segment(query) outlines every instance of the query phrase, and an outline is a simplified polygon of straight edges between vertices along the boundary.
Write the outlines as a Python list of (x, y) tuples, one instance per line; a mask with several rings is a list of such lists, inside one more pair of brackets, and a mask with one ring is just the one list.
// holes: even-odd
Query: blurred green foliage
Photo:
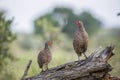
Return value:
[(32, 48), (34, 40), (33, 42), (30, 38), (32, 36), (26, 35), (24, 35), (24, 37), (23, 35), (21, 39), (19, 35), (19, 39), (18, 42), (20, 47), (25, 50), (30, 50)]
[[(36, 33), (39, 33), (43, 39), (48, 39), (46, 40), (51, 39), (53, 40), (56, 39), (58, 34), (59, 34), (60, 31), (61, 33), (61, 28), (56, 26), (53, 24), (51, 24), (53, 23), (49, 21), (52, 21), (48, 19), (50, 18), (46, 19), (48, 18), (39, 18), (41, 19), (35, 22), (36, 28)], [(53, 22), (54, 22), (54, 21), (53, 20)]]
[(10, 48), (9, 44), (15, 39), (15, 35), (13, 35), (10, 29), (11, 23), (12, 25), (13, 20), (6, 20), (4, 15), (5, 13), (4, 12), (0, 12), (0, 73), (4, 73), (9, 75), (11, 75), (2, 70), (5, 70), (5, 68), (10, 61), (8, 60), (12, 60), (15, 58), (11, 55), (13, 54), (10, 54), (9, 49)]
[[(35, 26), (35, 33), (37, 34), (41, 34), (41, 36), (44, 36), (45, 32), (43, 32), (44, 30), (50, 27), (52, 28), (50, 29), (56, 29), (54, 28), (58, 27), (61, 29), (59, 30), (65, 33), (70, 37), (72, 37), (74, 33), (74, 32), (76, 29), (76, 21), (78, 20), (82, 20), (84, 23), (86, 29), (90, 36), (91, 35), (95, 33), (93, 32), (95, 32), (100, 29), (100, 28), (102, 24), (102, 22), (96, 18), (92, 16), (92, 14), (90, 12), (86, 11), (83, 12), (78, 15), (74, 13), (72, 9), (61, 7), (57, 7), (50, 13), (48, 13), (42, 16), (41, 16), (35, 20), (34, 24)], [(45, 21), (46, 19), (47, 23), (41, 21)], [(49, 30), (46, 30), (46, 32), (49, 32)], [(46, 27), (47, 27), (47, 28), (43, 28)]]
[(12, 20), (6, 20), (4, 16), (4, 12), (0, 12), (0, 67), (3, 67), (6, 63), (4, 60), (4, 59), (9, 58), (9, 59), (13, 59), (12, 55), (9, 53), (9, 45), (15, 38), (15, 37), (12, 33), (10, 29), (11, 23), (12, 25)]

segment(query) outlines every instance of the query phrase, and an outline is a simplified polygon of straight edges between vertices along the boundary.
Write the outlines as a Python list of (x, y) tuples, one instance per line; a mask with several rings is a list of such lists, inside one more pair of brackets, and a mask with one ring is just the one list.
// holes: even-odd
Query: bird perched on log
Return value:
[(44, 71), (43, 68), (44, 64), (46, 67), (48, 71), (48, 62), (49, 64), (52, 58), (52, 55), (50, 49), (49, 48), (52, 44), (52, 42), (51, 41), (47, 41), (45, 44), (44, 50), (40, 51), (38, 55), (37, 61), (40, 68), (42, 68), (42, 71)]
[(88, 46), (88, 35), (84, 27), (84, 25), (82, 21), (77, 21), (77, 23), (76, 23), (78, 28), (77, 29), (74, 34), (73, 45), (75, 51), (77, 54), (79, 62), (80, 60), (80, 56), (83, 54), (85, 57), (86, 59), (87, 57), (85, 54), (86, 51)]

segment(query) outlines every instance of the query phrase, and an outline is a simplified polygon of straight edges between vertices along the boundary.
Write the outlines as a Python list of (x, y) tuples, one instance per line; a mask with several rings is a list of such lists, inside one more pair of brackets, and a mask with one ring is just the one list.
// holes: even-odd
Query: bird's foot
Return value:
[(42, 69), (40, 73), (42, 72), (46, 72), (43, 70)]
[(50, 70), (48, 69), (47, 67), (46, 71)]
[(88, 59), (87, 55), (85, 58), (86, 59)]
[(83, 61), (79, 60), (78, 59), (77, 64), (81, 64), (82, 62)]
[(87, 58), (88, 60), (88, 58), (85, 53), (83, 53), (86, 60)]
[(79, 66), (83, 65), (85, 62), (84, 60), (78, 60), (76, 65)]

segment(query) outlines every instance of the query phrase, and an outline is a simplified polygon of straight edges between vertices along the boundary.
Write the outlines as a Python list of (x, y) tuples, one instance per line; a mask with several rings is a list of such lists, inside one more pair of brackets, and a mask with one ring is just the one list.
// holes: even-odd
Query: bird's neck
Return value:
[(82, 32), (83, 31), (85, 31), (85, 28), (83, 26), (80, 26), (79, 28), (78, 26), (78, 30)]
[(45, 48), (43, 49), (49, 49), (47, 42), (46, 44), (45, 42)]

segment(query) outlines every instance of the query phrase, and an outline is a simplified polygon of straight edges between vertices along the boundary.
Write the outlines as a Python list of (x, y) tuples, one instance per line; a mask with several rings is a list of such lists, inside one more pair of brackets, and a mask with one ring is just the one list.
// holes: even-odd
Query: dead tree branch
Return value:
[(32, 60), (29, 60), (29, 63), (27, 65), (23, 75), (21, 79), (21, 80), (25, 80), (25, 78), (27, 75), (29, 69), (32, 62)]
[(114, 55), (113, 52), (114, 46), (112, 45), (110, 45), (100, 52), (96, 51), (91, 54), (88, 58), (89, 59), (84, 60), (80, 63), (78, 63), (78, 61), (68, 63), (58, 66), (54, 68), (52, 68), (44, 72), (41, 72), (40, 74), (30, 77), (29, 77), (24, 80), (107, 80), (106, 76), (108, 75), (108, 72), (112, 70), (112, 68), (110, 64), (109, 65), (107, 61)]

